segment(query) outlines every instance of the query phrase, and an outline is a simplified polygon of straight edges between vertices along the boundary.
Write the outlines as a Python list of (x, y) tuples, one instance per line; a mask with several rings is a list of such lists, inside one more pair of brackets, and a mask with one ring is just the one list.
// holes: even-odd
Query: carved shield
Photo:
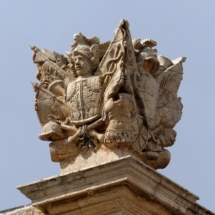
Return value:
[(49, 121), (48, 118), (51, 115), (55, 118), (63, 121), (64, 120), (69, 116), (69, 109), (67, 105), (60, 100), (55, 97), (51, 92), (41, 87), (39, 87), (38, 90), (36, 97), (35, 108), (37, 112), (38, 117), (41, 124), (43, 126)]

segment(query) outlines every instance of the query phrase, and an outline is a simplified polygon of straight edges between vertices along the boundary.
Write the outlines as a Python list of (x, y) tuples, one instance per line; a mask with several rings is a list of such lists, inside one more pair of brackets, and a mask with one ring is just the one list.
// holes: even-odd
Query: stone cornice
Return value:
[(131, 156), (127, 156), (118, 160), (86, 169), (45, 179), (18, 187), (19, 190), (25, 195), (32, 200), (32, 205), (44, 209), (48, 204), (67, 199), (73, 199), (82, 196), (87, 196), (108, 190), (114, 187), (126, 186), (134, 192), (141, 196), (145, 196), (148, 199), (154, 200), (160, 204), (172, 210), (185, 214), (188, 209), (193, 207), (198, 199), (198, 197), (172, 181), (138, 160)]

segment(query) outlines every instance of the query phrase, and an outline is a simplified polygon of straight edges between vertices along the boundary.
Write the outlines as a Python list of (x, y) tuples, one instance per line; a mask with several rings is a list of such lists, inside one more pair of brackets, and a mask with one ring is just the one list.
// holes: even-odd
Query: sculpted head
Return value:
[(75, 51), (69, 52), (67, 53), (70, 59), (70, 60), (74, 67), (75, 71), (78, 76), (87, 77), (92, 75), (95, 70), (98, 66), (98, 64), (99, 63), (95, 62), (95, 58), (89, 46), (85, 45), (79, 45), (73, 50)]
[(75, 69), (76, 73), (78, 76), (87, 77), (92, 75), (92, 69), (90, 65), (89, 60), (84, 56), (80, 54), (76, 54), (78, 55), (74, 56), (73, 61), (74, 59)]

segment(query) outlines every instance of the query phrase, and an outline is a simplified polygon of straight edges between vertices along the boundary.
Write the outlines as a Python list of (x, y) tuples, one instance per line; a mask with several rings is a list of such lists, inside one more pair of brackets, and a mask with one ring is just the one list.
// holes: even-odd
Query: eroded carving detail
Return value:
[(115, 30), (112, 42), (101, 43), (97, 37), (89, 38), (80, 33), (74, 35), (75, 42), (71, 45), (71, 49), (66, 56), (47, 50), (42, 50), (34, 46), (30, 47), (34, 51), (33, 60), (38, 69), (37, 77), (41, 83), (32, 83), (36, 93), (35, 100), (35, 108), (43, 131), (39, 138), (46, 141), (53, 141), (50, 145), (52, 160), (58, 162), (72, 157), (89, 150), (99, 150), (102, 144), (109, 148), (119, 147), (126, 148), (142, 156), (144, 162), (156, 169), (166, 167), (170, 160), (170, 153), (164, 148), (175, 144), (176, 132), (173, 128), (180, 119), (182, 114), (182, 107), (181, 98), (177, 97), (177, 93), (183, 74), (182, 62), (187, 58), (179, 58), (173, 61), (163, 56), (157, 56), (156, 42), (150, 39), (143, 40), (137, 39), (131, 40), (129, 25), (126, 20), (121, 20), (119, 27)]

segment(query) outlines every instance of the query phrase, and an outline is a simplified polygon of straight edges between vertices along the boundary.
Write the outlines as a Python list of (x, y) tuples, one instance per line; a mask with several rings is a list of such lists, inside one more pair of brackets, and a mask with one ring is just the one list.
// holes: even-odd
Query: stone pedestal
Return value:
[(184, 214), (188, 215), (199, 214), (213, 214), (197, 204), (198, 197), (157, 172), (132, 155), (122, 156), (119, 160), (112, 161), (80, 170), (45, 179), (18, 187), (22, 193), (32, 200), (32, 208), (39, 209), (43, 214), (86, 215), (126, 215), (133, 215), (146, 214), (161, 215)]

